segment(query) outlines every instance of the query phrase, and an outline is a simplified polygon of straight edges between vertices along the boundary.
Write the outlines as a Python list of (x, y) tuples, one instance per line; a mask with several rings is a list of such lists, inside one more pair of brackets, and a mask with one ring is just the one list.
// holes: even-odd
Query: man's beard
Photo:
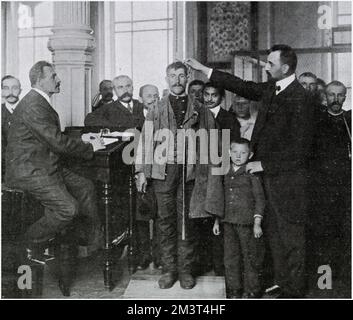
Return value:
[(327, 107), (330, 109), (335, 112), (340, 112), (342, 108), (342, 105), (339, 104), (335, 102), (333, 103), (332, 103)]

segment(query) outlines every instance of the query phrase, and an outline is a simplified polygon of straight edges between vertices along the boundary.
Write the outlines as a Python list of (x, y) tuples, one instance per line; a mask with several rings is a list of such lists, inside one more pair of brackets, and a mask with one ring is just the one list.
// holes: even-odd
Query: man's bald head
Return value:
[(155, 85), (147, 84), (143, 86), (142, 86), (139, 91), (139, 95), (141, 99), (144, 106), (148, 108), (149, 108), (154, 105), (159, 101), (159, 93), (158, 89)]

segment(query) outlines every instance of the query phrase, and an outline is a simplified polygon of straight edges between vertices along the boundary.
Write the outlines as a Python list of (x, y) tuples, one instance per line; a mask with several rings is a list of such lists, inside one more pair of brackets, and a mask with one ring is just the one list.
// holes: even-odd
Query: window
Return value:
[(336, 10), (336, 16), (337, 26), (342, 26), (351, 25), (352, 14), (351, 10), (353, 9), (351, 7), (352, 5), (350, 1), (339, 1), (335, 3), (337, 7)]
[(173, 4), (169, 2), (114, 2), (114, 45), (112, 48), (115, 52), (114, 66), (115, 70), (114, 76), (125, 74), (132, 77), (134, 85), (134, 96), (137, 97), (139, 89), (142, 85), (149, 83), (157, 86), (162, 97), (162, 92), (165, 87), (165, 67), (173, 61)]
[(49, 37), (52, 33), (51, 29), (53, 25), (53, 2), (45, 1), (47, 2), (22, 2), (18, 3), (17, 13), (18, 43), (18, 75), (25, 93), (30, 88), (30, 84), (28, 80), (28, 73), (32, 65), (39, 60), (46, 60), (50, 62), (52, 61), (51, 53), (47, 47)]

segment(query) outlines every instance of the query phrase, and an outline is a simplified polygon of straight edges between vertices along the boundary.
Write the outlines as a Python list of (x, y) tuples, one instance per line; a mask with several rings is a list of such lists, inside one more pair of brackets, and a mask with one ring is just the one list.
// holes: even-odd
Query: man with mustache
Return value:
[(313, 136), (312, 125), (314, 110), (312, 101), (296, 78), (295, 73), (298, 58), (292, 48), (286, 45), (275, 45), (269, 51), (265, 68), (269, 77), (270, 81), (262, 83), (257, 83), (250, 81), (245, 81), (233, 75), (209, 68), (192, 59), (187, 59), (186, 63), (192, 68), (203, 72), (213, 82), (222, 87), (247, 99), (262, 102), (254, 129), (251, 142), (255, 152), (254, 160), (247, 164), (246, 170), (251, 173), (262, 173), (268, 204), (267, 218), (264, 224), (264, 228), (267, 235), (272, 255), (274, 270), (274, 284), (277, 288), (276, 292), (272, 290), (273, 296), (290, 297), (302, 297), (305, 292), (305, 225), (308, 198), (306, 189), (308, 181), (308, 169)]
[(338, 276), (347, 276), (347, 280), (350, 280), (349, 254), (350, 250), (350, 226), (351, 204), (351, 110), (347, 111), (343, 110), (342, 108), (346, 98), (347, 90), (344, 84), (338, 81), (332, 81), (326, 87), (327, 111), (321, 115), (317, 128), (316, 133), (317, 138), (315, 152), (316, 157), (315, 168), (315, 175), (317, 183), (315, 190), (317, 195), (315, 213), (312, 219), (313, 222), (312, 229), (314, 239), (312, 251), (316, 265), (312, 267), (317, 270), (320, 265), (329, 265), (332, 270), (332, 274), (334, 279)]
[(2, 178), (4, 178), (5, 170), (6, 167), (5, 160), (7, 141), (8, 132), (11, 120), (12, 115), (18, 103), (21, 92), (21, 85), (18, 79), (11, 75), (7, 75), (2, 78), (1, 82), (2, 96), (1, 115), (1, 119), (2, 127), (1, 125), (2, 135), (1, 139), (2, 145), (1, 144), (2, 167)]
[(99, 92), (93, 99), (92, 111), (94, 111), (104, 105), (113, 102), (113, 86), (112, 81), (108, 80), (103, 80), (99, 85)]
[(113, 79), (113, 86), (118, 100), (107, 104), (97, 109), (91, 113), (87, 114), (84, 122), (86, 126), (92, 126), (102, 128), (107, 128), (113, 131), (124, 131), (128, 129), (136, 128), (140, 130), (142, 128), (144, 119), (143, 110), (143, 106), (139, 101), (132, 98), (133, 94), (133, 86), (132, 81), (127, 75), (120, 75)]
[[(135, 167), (136, 173), (136, 184), (138, 192), (146, 192), (147, 179), (149, 179), (156, 195), (158, 210), (158, 227), (160, 239), (161, 257), (163, 273), (157, 284), (162, 289), (170, 289), (179, 278), (182, 289), (192, 289), (195, 285), (195, 280), (192, 274), (193, 265), (195, 260), (195, 249), (196, 237), (193, 220), (188, 218), (189, 203), (194, 184), (193, 166), (178, 164), (177, 153), (185, 151), (178, 148), (177, 139), (177, 129), (190, 129), (195, 122), (193, 105), (186, 95), (185, 91), (188, 79), (187, 67), (182, 62), (178, 61), (167, 66), (166, 73), (166, 79), (169, 89), (169, 95), (164, 98), (148, 112), (140, 140), (142, 148), (139, 148)], [(163, 139), (162, 134), (166, 129), (173, 134), (175, 140), (173, 144), (166, 143), (173, 152), (167, 152), (167, 159), (161, 163), (154, 160), (152, 164), (143, 162), (145, 155), (154, 154), (161, 145)], [(158, 143), (142, 143), (148, 137), (152, 137), (157, 134)], [(185, 211), (183, 216), (183, 208)]]
[[(60, 80), (53, 65), (45, 61), (39, 61), (33, 65), (29, 72), (29, 76), (32, 88), (20, 102), (13, 113), (11, 125), (9, 131), (6, 158), (6, 186), (26, 191), (41, 203), (45, 210), (44, 215), (31, 225), (24, 236), (23, 240), (29, 259), (42, 260), (46, 242), (54, 237), (62, 244), (60, 257), (68, 257), (77, 243), (84, 245), (92, 244), (101, 229), (97, 209), (96, 192), (92, 181), (82, 177), (65, 168), (62, 160), (66, 157), (76, 157), (85, 160), (92, 159), (94, 151), (105, 148), (97, 136), (86, 143), (79, 138), (69, 137), (61, 132), (60, 121), (58, 114), (51, 105), (50, 97), (60, 92)], [(68, 288), (69, 283), (59, 282), (64, 295), (69, 295)]]

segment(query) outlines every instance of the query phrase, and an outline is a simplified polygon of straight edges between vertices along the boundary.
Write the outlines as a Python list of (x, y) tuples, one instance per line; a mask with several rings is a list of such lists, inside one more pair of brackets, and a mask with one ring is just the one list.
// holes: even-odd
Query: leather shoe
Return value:
[(187, 273), (183, 273), (179, 275), (180, 284), (181, 288), (186, 289), (192, 289), (195, 285), (196, 284), (195, 279), (191, 274)]
[(177, 274), (172, 272), (168, 272), (164, 274), (163, 274), (159, 280), (158, 279), (158, 284), (161, 290), (162, 289), (167, 289), (172, 287), (177, 280)]

